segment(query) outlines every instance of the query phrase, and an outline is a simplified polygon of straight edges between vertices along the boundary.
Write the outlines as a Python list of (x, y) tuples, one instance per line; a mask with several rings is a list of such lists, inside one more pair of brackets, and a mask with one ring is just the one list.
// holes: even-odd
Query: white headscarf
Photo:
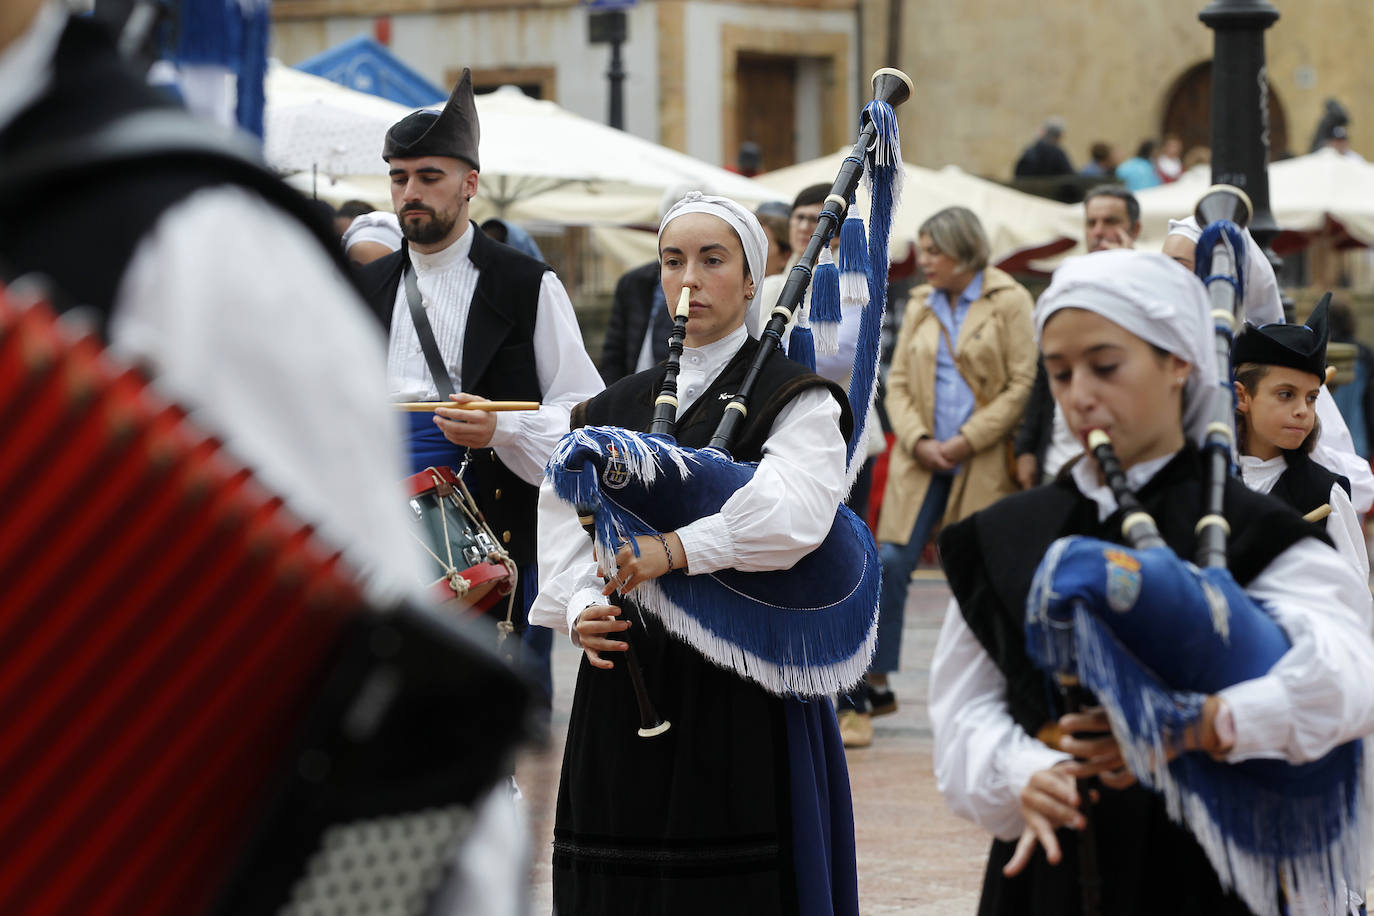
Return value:
[[(1248, 229), (1243, 229), (1247, 244), (1245, 286), (1242, 302), (1242, 310), (1244, 319), (1255, 325), (1284, 322), (1284, 317), (1280, 292), (1273, 268)], [(1195, 216), (1189, 216), (1180, 220), (1170, 220), (1168, 234), (1183, 236), (1196, 244), (1202, 234)]]
[(346, 251), (354, 245), (361, 242), (376, 242), (382, 244), (395, 251), (401, 247), (402, 235), (398, 218), (394, 213), (382, 211), (374, 211), (360, 215), (354, 219), (342, 237), (342, 245)]
[(1212, 415), (1211, 397), (1219, 381), (1216, 367), (1215, 338), (1208, 298), (1201, 282), (1184, 267), (1165, 255), (1122, 249), (1069, 258), (1057, 269), (1049, 287), (1041, 296), (1033, 313), (1038, 344), (1047, 319), (1062, 308), (1079, 308), (1099, 314), (1138, 337), (1187, 361), (1192, 366), (1183, 391), (1183, 426), (1187, 436), (1200, 444)]
[(751, 277), (757, 285), (764, 277), (768, 246), (766, 235), (756, 216), (750, 211), (732, 200), (722, 197), (705, 195), (697, 191), (691, 191), (668, 209), (662, 220), (658, 235), (660, 248), (663, 231), (673, 219), (688, 213), (705, 213), (718, 217), (730, 225), (740, 239)]

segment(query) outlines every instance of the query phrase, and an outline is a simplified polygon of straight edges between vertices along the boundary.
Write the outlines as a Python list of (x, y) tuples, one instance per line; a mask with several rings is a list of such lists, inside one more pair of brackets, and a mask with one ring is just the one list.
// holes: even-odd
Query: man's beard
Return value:
[[(440, 216), (434, 209), (421, 205), (412, 205), (403, 209), (400, 216), (400, 223), (403, 236), (408, 241), (419, 244), (432, 244), (445, 238), (453, 228), (457, 221), (457, 213), (446, 219)], [(410, 221), (407, 216), (413, 212), (421, 212), (429, 214), (429, 221)]]

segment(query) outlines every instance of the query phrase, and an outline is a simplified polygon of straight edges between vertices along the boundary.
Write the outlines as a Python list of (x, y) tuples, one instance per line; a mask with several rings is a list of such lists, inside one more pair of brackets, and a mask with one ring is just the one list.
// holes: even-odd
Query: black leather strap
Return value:
[(422, 299), (413, 269), (407, 266), (402, 274), (408, 306), (427, 364), (436, 386), (440, 400), (447, 401), (454, 390), (450, 376), (441, 356), (431, 326), (424, 309)]

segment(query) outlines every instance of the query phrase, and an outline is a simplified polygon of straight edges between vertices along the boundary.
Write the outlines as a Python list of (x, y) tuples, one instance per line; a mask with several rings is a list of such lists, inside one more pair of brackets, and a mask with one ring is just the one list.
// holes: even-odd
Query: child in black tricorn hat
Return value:
[(1313, 460), (1310, 454), (1320, 431), (1315, 408), (1326, 373), (1327, 319), (1329, 293), (1315, 308), (1305, 325), (1278, 323), (1246, 327), (1234, 344), (1237, 442), (1242, 480), (1253, 490), (1270, 493), (1303, 515), (1329, 513), (1316, 520), (1337, 548), (1367, 580), (1369, 564), (1360, 520), (1351, 503), (1349, 480)]

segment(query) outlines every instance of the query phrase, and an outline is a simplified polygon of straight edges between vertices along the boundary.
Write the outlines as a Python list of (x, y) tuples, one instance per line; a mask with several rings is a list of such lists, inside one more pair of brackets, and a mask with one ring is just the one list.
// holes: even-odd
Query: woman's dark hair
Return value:
[[(1267, 364), (1255, 363), (1242, 363), (1235, 369), (1235, 379), (1252, 398), (1256, 395), (1260, 383), (1269, 373), (1271, 366)], [(1248, 425), (1246, 416), (1237, 408), (1235, 416), (1237, 450), (1241, 454), (1246, 454), (1248, 450)], [(1290, 451), (1306, 455), (1311, 453), (1320, 434), (1320, 420), (1314, 413), (1312, 429), (1297, 449)], [(1289, 450), (1284, 450), (1286, 455)]]

